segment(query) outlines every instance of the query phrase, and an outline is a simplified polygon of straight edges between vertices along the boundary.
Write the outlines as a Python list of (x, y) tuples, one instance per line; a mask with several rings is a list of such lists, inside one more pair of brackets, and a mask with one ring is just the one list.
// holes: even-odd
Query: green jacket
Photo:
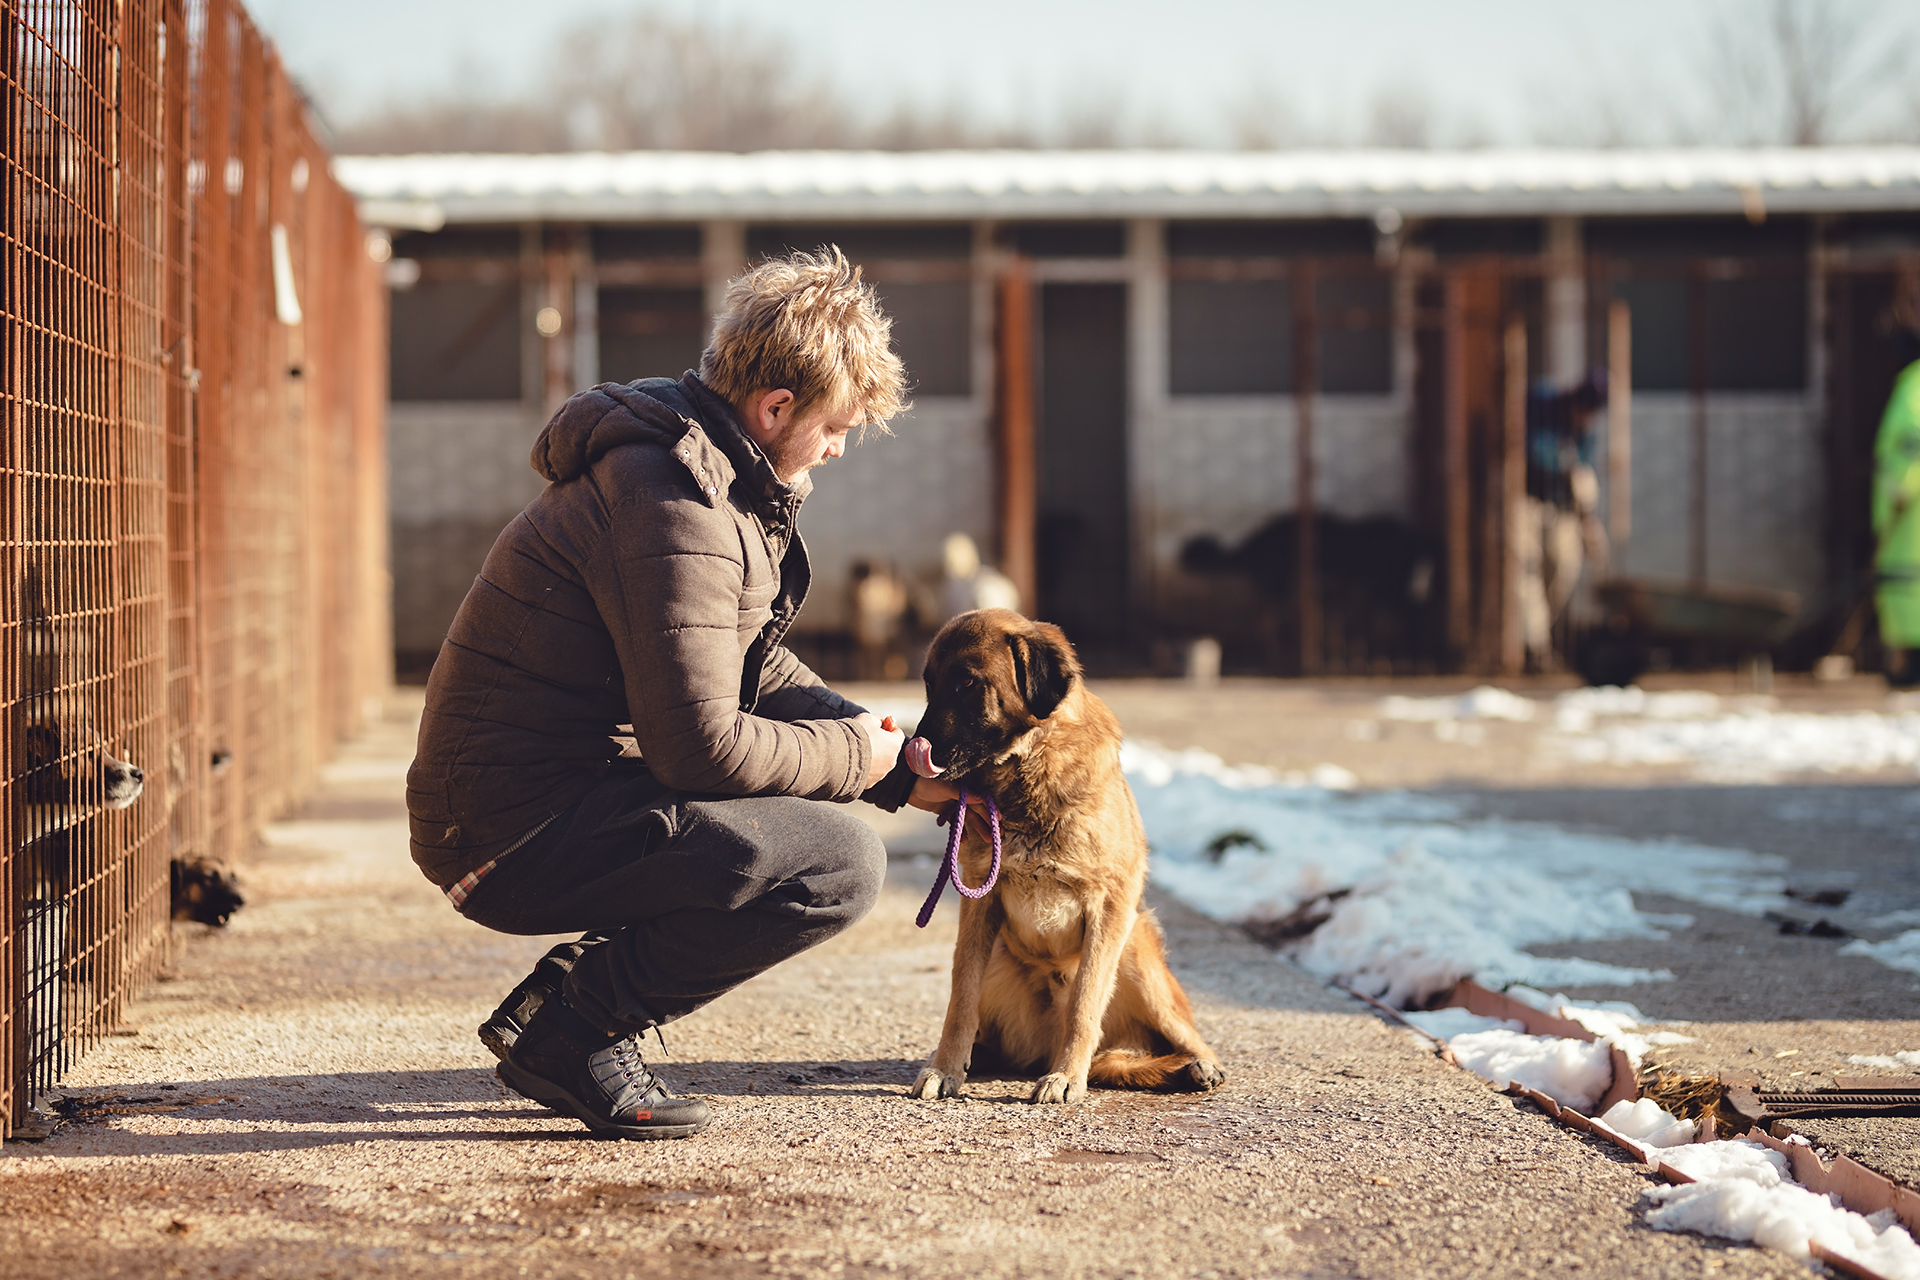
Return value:
[(1871, 518), (1877, 541), (1875, 568), (1882, 581), (1877, 594), (1883, 637), (1892, 648), (1920, 648), (1920, 360), (1908, 365), (1897, 378), (1876, 439)]

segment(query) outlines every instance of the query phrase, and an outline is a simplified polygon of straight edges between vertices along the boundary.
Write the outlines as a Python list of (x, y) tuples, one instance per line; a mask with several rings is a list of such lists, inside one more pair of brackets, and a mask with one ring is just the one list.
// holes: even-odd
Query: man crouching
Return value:
[(456, 617), (432, 671), (408, 793), (414, 861), (468, 919), (508, 934), (586, 933), (549, 953), (479, 1030), (506, 1084), (521, 1095), (577, 1117), (599, 1135), (637, 1139), (688, 1136), (709, 1122), (704, 1102), (674, 1097), (641, 1060), (640, 1034), (692, 1012), (745, 980), (849, 927), (874, 905), (884, 872), (884, 848), (870, 829), (840, 807), (864, 793), (893, 809), (908, 800), (914, 777), (898, 763), (903, 736), (834, 692), (781, 645), (809, 587), (808, 557), (794, 524), (816, 466), (841, 456), (853, 428), (884, 423), (903, 408), (903, 371), (872, 289), (836, 249), (763, 263), (732, 283), (697, 374), (599, 386), (569, 399), (537, 439), (531, 465), (551, 483), (501, 533)]

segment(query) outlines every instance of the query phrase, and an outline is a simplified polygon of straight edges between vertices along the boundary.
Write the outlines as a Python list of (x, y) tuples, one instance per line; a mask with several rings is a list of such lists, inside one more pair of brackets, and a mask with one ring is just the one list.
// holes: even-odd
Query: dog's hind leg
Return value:
[(966, 1077), (966, 1068), (979, 1025), (981, 992), (989, 958), (1005, 914), (997, 894), (983, 899), (963, 899), (960, 909), (960, 921), (954, 954), (949, 1003), (940, 1041), (930, 1062), (922, 1069), (909, 1091), (910, 1097), (928, 1099), (958, 1096)]
[[(1156, 920), (1149, 912), (1142, 912), (1136, 921), (1122, 959), (1108, 1016), (1103, 1047), (1133, 1057), (1115, 1059), (1110, 1071), (1142, 1080), (1133, 1087), (1156, 1087), (1173, 1081), (1200, 1091), (1215, 1088), (1226, 1080), (1214, 1053), (1205, 1042), (1196, 1025), (1189, 1000), (1166, 963), (1163, 938)], [(1144, 1082), (1154, 1072), (1162, 1072), (1161, 1079)], [(1163, 1065), (1151, 1068), (1144, 1065), (1149, 1060)]]

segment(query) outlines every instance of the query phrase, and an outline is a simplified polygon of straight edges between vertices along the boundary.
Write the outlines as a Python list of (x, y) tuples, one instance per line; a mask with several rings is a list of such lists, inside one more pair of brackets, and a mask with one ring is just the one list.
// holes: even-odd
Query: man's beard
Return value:
[(792, 439), (796, 433), (790, 429), (783, 432), (773, 440), (763, 446), (763, 451), (776, 475), (785, 483), (793, 484), (807, 471), (817, 464), (818, 459), (810, 456), (804, 444), (798, 444)]

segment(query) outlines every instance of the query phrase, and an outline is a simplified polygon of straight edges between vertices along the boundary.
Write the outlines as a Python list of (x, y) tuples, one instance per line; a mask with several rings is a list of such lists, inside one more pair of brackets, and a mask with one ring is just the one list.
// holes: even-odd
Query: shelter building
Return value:
[(1799, 648), (1824, 651), (1858, 597), (1870, 557), (1866, 499), (1873, 430), (1894, 372), (1880, 330), (1897, 290), (1920, 273), (1920, 148), (1263, 153), (1081, 152), (447, 155), (340, 158), (335, 169), (392, 252), (391, 436), (396, 637), (403, 668), (428, 663), (492, 538), (540, 485), (524, 459), (545, 417), (577, 388), (692, 368), (728, 279), (762, 255), (834, 242), (879, 286), (915, 389), (912, 413), (820, 473), (802, 525), (815, 561), (815, 590), (800, 623), (810, 656), (831, 674), (849, 628), (849, 571), (856, 560), (889, 561), (908, 577), (934, 573), (946, 534), (964, 530), (1089, 652), (1125, 668), (1158, 640), (1220, 636), (1231, 668), (1350, 672), (1516, 669), (1512, 508), (1528, 386), (1612, 368), (1616, 396), (1596, 428), (1614, 575), (1796, 593)]

